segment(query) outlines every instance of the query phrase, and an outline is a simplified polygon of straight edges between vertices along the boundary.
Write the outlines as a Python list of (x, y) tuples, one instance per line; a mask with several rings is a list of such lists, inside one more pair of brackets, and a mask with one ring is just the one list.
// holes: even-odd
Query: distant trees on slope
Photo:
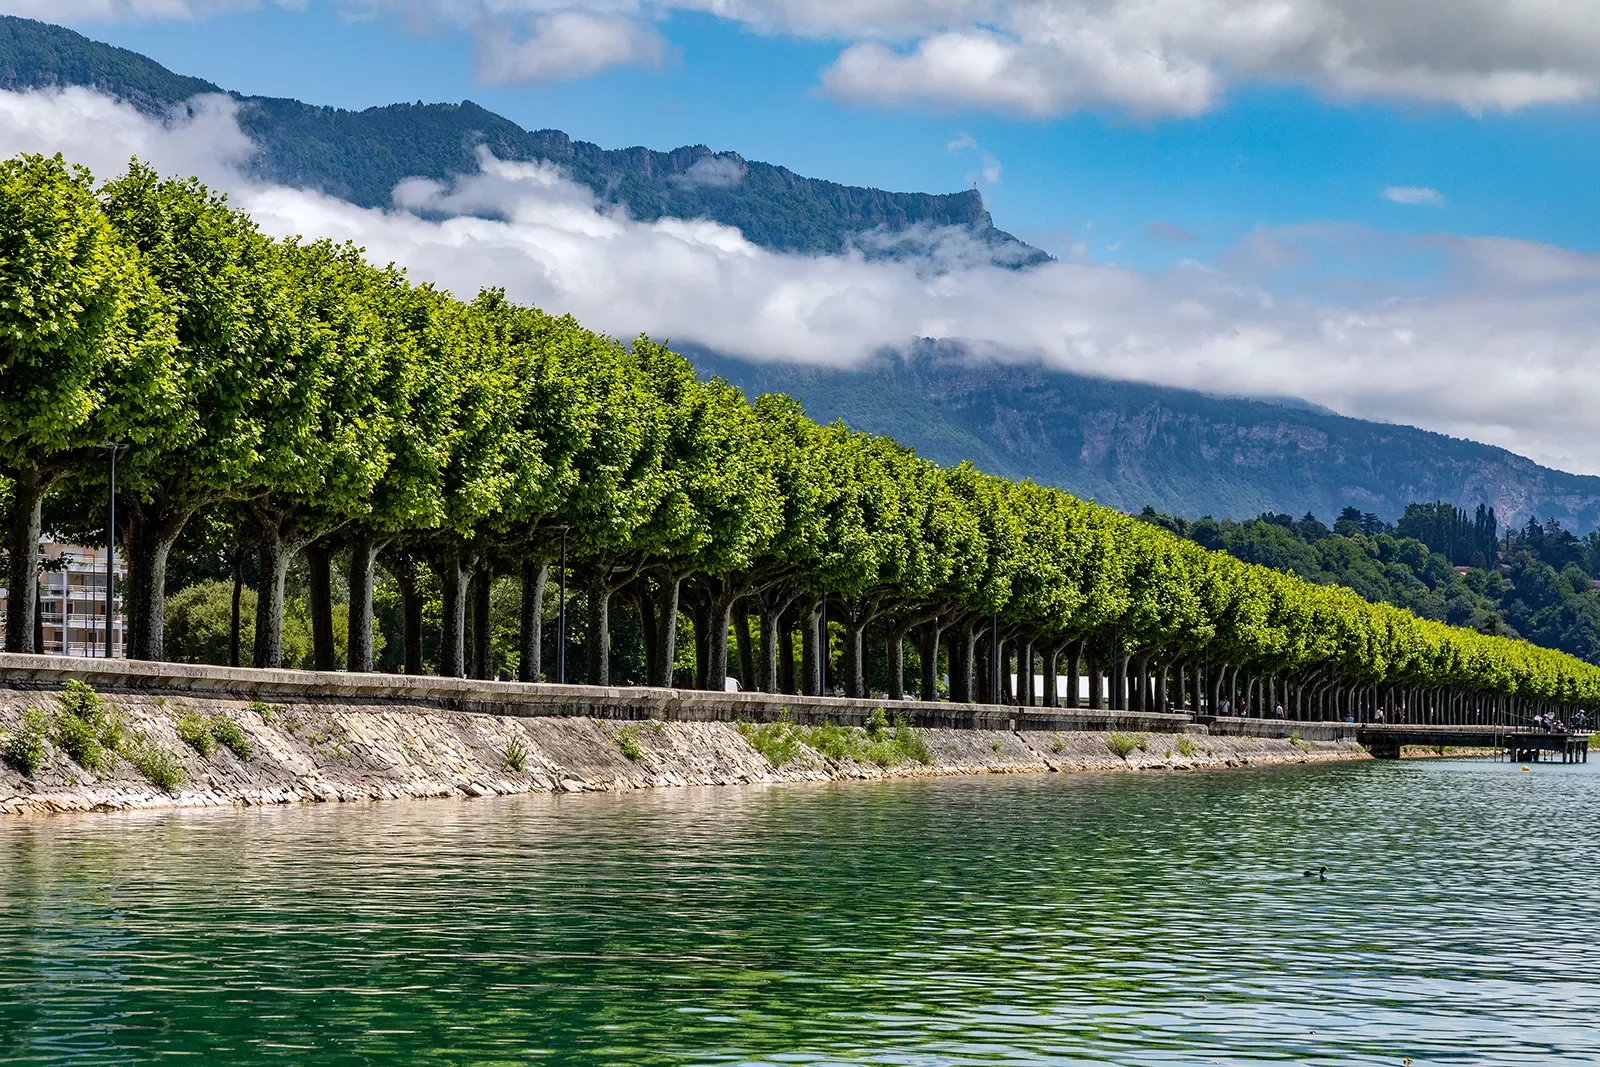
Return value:
[[(398, 616), (400, 669), (486, 677), (500, 665), (539, 679), (551, 565), (567, 553), (581, 597), (585, 680), (612, 683), (618, 630), (638, 637), (628, 680), (721, 689), (730, 672), (764, 690), (869, 694), (875, 673), (889, 696), (1009, 697), (1025, 703), (1057, 703), (1056, 686), (1034, 692), (1034, 672), (1090, 678), (1092, 704), (1149, 709), (1239, 690), (1302, 715), (1354, 715), (1377, 704), (1508, 712), (1600, 701), (1600, 669), (1564, 653), (1441, 623), (1224, 553), (1057, 490), (926, 462), (892, 440), (813, 422), (788, 397), (751, 400), (645, 336), (626, 346), (488, 289), (466, 302), (364, 261), (358, 249), (325, 241), (274, 241), (196, 182), (165, 179), (139, 164), (106, 185), (59, 160), (26, 155), (0, 164), (0, 448), (12, 583), (6, 649), (33, 648), (32, 592), (41, 529), (92, 532), (104, 490), (106, 442), (122, 445), (119, 538), (127, 558), (131, 656), (166, 657), (167, 587), (174, 564), (189, 577), (255, 585), (252, 662), (268, 668), (286, 661), (285, 617), (308, 617), (312, 666), (336, 666), (335, 600), (346, 603), (345, 667), (373, 668), (375, 614)], [(187, 596), (183, 633), (202, 628), (216, 595)], [(500, 642), (507, 582), (521, 605), (513, 639)]]
[(1344, 585), (1368, 599), (1405, 607), (1420, 616), (1488, 633), (1522, 638), (1600, 663), (1600, 593), (1592, 587), (1600, 577), (1600, 530), (1579, 539), (1555, 520), (1531, 520), (1519, 529), (1508, 528), (1497, 540), (1494, 510), (1480, 505), (1473, 516), (1445, 502), (1408, 505), (1398, 524), (1387, 524), (1373, 515), (1346, 507), (1331, 529), (1308, 513), (1297, 521), (1287, 514), (1267, 513), (1246, 522), (1176, 519), (1147, 508), (1141, 518), (1239, 559), (1291, 573), (1314, 583)]

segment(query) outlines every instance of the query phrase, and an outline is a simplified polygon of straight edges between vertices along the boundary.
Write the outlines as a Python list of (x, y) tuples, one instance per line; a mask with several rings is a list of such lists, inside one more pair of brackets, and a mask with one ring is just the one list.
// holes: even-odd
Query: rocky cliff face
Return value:
[(785, 392), (802, 399), (812, 416), (825, 421), (840, 418), (864, 431), (893, 435), (930, 458), (947, 463), (968, 459), (989, 472), (1044, 481), (1129, 512), (1149, 505), (1181, 516), (1249, 517), (1265, 511), (1316, 514), (1328, 521), (1348, 504), (1395, 520), (1409, 502), (1445, 500), (1470, 510), (1485, 502), (1505, 521), (1554, 517), (1581, 533), (1600, 524), (1600, 478), (1559, 472), (1502, 449), (1408, 427), (1347, 418), (1303, 403), (1248, 400), (1070, 374), (1032, 365), (974, 360), (952, 345), (928, 345), (909, 357), (885, 356), (850, 369), (777, 365), (692, 352), (701, 372), (720, 374), (752, 393)]

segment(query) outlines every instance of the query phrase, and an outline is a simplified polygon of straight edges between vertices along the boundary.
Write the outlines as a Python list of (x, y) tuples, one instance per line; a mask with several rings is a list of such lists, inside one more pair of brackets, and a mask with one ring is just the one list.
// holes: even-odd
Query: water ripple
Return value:
[[(132, 1063), (185, 1054), (208, 1062), (666, 1064), (1335, 1064), (1595, 1064), (1592, 1022), (1600, 1012), (1600, 973), (1589, 934), (1600, 914), (1600, 830), (1593, 813), (1600, 768), (1422, 761), (1187, 775), (1092, 775), (683, 790), (631, 794), (53, 818), (0, 823), (0, 1063)], [(1301, 869), (1327, 863), (1329, 881), (1302, 878)]]

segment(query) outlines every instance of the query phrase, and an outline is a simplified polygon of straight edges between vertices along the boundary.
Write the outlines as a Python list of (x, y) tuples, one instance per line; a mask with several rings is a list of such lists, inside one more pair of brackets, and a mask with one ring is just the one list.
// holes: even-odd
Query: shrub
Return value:
[(166, 749), (147, 739), (141, 739), (128, 748), (128, 759), (141, 774), (154, 785), (169, 793), (174, 792), (189, 780), (187, 772), (176, 756)]
[(783, 717), (777, 722), (759, 725), (743, 722), (737, 723), (737, 728), (743, 738), (764, 758), (775, 768), (781, 768), (793, 760), (798, 754), (803, 745), (793, 728)]
[(216, 740), (213, 734), (211, 723), (206, 717), (196, 713), (189, 712), (179, 715), (175, 720), (175, 728), (179, 738), (202, 755), (208, 757), (212, 755), (216, 748)]
[(1185, 735), (1180, 735), (1176, 741), (1175, 746), (1180, 755), (1186, 758), (1191, 758), (1196, 755), (1198, 747), (1192, 739)]
[(885, 724), (877, 726), (878, 734), (874, 737), (870, 718), (868, 727), (854, 728), (831, 723), (796, 729), (791, 734), (799, 741), (825, 757), (837, 761), (849, 758), (861, 762), (869, 762), (885, 768), (912, 762), (927, 764), (932, 763), (932, 756), (925, 742), (902, 716), (898, 716), (892, 733)]
[(519, 738), (512, 738), (506, 745), (503, 752), (505, 766), (511, 771), (520, 773), (525, 769), (527, 757), (527, 749)]
[(112, 755), (122, 751), (128, 743), (127, 729), (122, 717), (84, 681), (72, 680), (67, 683), (57, 701), (57, 712), (55, 726), (55, 744), (84, 769), (97, 772), (108, 766)]
[(640, 731), (638, 727), (630, 725), (621, 729), (618, 733), (616, 740), (618, 746), (623, 755), (628, 759), (636, 762), (642, 760), (646, 754), (640, 739)]
[(48, 739), (49, 717), (41, 709), (30, 707), (24, 710), (19, 725), (7, 735), (2, 752), (3, 758), (26, 777), (32, 778), (43, 764), (48, 754)]
[(912, 728), (904, 716), (898, 716), (895, 723), (894, 744), (899, 751), (912, 761), (924, 765), (932, 764), (933, 758), (925, 739)]
[(888, 727), (888, 720), (884, 708), (880, 707), (874, 709), (869, 715), (865, 725), (865, 730), (868, 737), (873, 740), (878, 740)]
[(826, 723), (802, 728), (801, 737), (802, 742), (825, 757), (837, 761), (852, 757), (856, 747), (853, 742), (852, 731), (848, 728), (834, 723)]
[(270, 726), (278, 725), (282, 716), (286, 714), (287, 708), (282, 705), (268, 704), (258, 699), (251, 702), (250, 710), (261, 718), (264, 724)]
[(227, 748), (240, 760), (249, 760), (253, 754), (253, 743), (240, 724), (228, 717), (219, 713), (211, 716), (209, 724), (211, 734), (213, 738)]
[(1138, 739), (1132, 736), (1118, 732), (1113, 732), (1107, 736), (1106, 743), (1109, 750), (1119, 758), (1126, 759), (1139, 745)]
[(1149, 739), (1146, 735), (1139, 735), (1137, 739), (1137, 748), (1141, 751), (1148, 751)]

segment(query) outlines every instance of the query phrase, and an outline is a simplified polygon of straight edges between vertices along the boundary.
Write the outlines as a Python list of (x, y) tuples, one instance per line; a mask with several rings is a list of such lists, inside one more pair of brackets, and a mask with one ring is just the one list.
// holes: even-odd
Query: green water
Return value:
[[(67, 817), (0, 822), (0, 1063), (135, 1063), (188, 1054), (193, 1062), (685, 1064), (736, 1063), (1026, 1064), (1080, 1063), (1531, 1064), (1599, 1063), (1600, 768), (1419, 761), (1221, 773), (1001, 777), (901, 783), (673, 790), (633, 794)], [(1327, 882), (1303, 879), (1302, 868), (1327, 863)]]

